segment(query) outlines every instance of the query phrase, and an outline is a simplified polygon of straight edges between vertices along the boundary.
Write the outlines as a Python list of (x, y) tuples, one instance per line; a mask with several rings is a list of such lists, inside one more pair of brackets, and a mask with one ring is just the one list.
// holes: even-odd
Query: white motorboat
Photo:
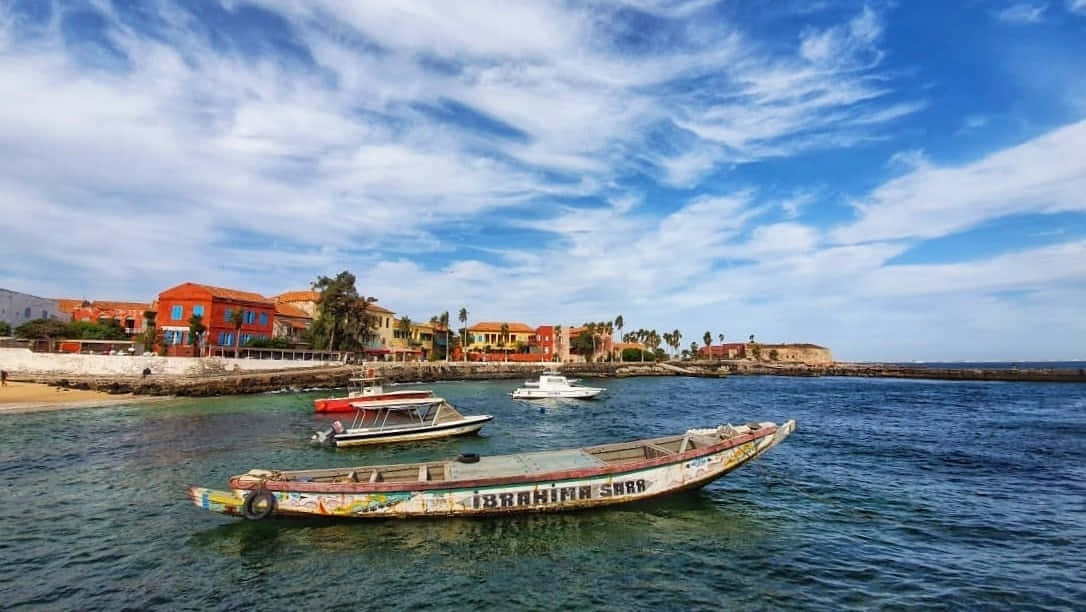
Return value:
[(593, 398), (603, 392), (604, 388), (591, 387), (572, 385), (577, 379), (568, 379), (563, 375), (553, 372), (545, 372), (535, 381), (525, 381), (524, 386), (512, 391), (511, 396), (515, 399), (535, 399), (558, 398), (585, 399)]
[(344, 447), (432, 439), (475, 433), (494, 417), (490, 415), (466, 416), (461, 414), (446, 401), (438, 397), (357, 402), (353, 404), (357, 413), (350, 427), (345, 427), (338, 421), (333, 422), (329, 429), (315, 433), (311, 440), (318, 443), (331, 443), (338, 447)]

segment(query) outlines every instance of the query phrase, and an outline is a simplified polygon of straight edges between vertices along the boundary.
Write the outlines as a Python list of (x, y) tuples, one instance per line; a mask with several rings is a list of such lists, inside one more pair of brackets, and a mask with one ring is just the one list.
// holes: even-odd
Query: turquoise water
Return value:
[[(1086, 385), (987, 383), (831, 378), (735, 377), (727, 379), (652, 378), (607, 380), (608, 393), (599, 401), (538, 405), (509, 399), (515, 381), (429, 385), (467, 413), (491, 413), (497, 418), (478, 436), (407, 446), (338, 450), (310, 447), (308, 435), (331, 420), (311, 413), (315, 393), (271, 394), (7, 416), (0, 419), (0, 474), (5, 498), (0, 508), (0, 603), (18, 609), (224, 609), (256, 604), (275, 609), (379, 608), (671, 609), (936, 607), (1002, 609), (1073, 609), (1086, 597)], [(770, 453), (702, 490), (645, 504), (576, 513), (487, 519), (358, 521), (287, 520), (248, 522), (207, 513), (190, 504), (184, 492), (188, 484), (222, 487), (229, 475), (255, 468), (302, 468), (432, 459), (470, 452), (489, 454), (576, 446), (673, 433), (695, 426), (797, 418), (799, 430)]]

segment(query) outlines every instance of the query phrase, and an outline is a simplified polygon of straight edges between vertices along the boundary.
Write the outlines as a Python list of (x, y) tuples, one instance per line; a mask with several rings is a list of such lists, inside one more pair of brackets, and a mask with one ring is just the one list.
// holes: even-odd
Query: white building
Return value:
[(0, 320), (9, 324), (13, 329), (31, 320), (46, 318), (52, 318), (60, 320), (67, 320), (69, 316), (61, 313), (55, 300), (45, 298), (0, 288)]

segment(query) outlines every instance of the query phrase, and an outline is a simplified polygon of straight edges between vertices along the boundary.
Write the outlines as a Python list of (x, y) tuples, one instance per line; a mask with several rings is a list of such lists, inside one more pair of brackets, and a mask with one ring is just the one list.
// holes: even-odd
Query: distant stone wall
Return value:
[(833, 363), (832, 355), (829, 349), (821, 346), (810, 344), (767, 344), (757, 343), (747, 345), (746, 352), (746, 358), (764, 362), (800, 363), (811, 364), (829, 364)]
[(155, 375), (192, 376), (204, 376), (238, 371), (249, 372), (303, 368), (339, 364), (335, 362), (292, 360), (171, 357), (164, 357), (148, 353), (140, 356), (39, 353), (23, 348), (0, 348), (0, 368), (14, 374), (39, 374), (85, 376), (139, 376), (146, 367)]

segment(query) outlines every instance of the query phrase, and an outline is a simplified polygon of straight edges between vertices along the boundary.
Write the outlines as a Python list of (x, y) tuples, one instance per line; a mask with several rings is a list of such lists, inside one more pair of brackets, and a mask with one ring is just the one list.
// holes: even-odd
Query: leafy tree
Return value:
[(189, 331), (189, 340), (191, 345), (198, 346), (200, 338), (206, 333), (207, 329), (203, 322), (203, 315), (193, 314), (188, 321)]
[(698, 345), (695, 341), (691, 341), (690, 347), (690, 351), (692, 358), (697, 358), (698, 349)]
[(10, 325), (6, 322), (0, 320), (0, 336), (10, 336), (12, 332)]
[(154, 347), (156, 336), (156, 321), (157, 315), (156, 311), (150, 310), (146, 310), (143, 314), (145, 321), (145, 328), (141, 338), (145, 351), (150, 351)]
[(292, 343), (289, 339), (281, 337), (265, 338), (267, 337), (256, 337), (249, 340), (246, 344), (247, 347), (256, 348), (285, 349), (289, 349), (293, 347)]
[(644, 361), (644, 356), (645, 352), (638, 348), (627, 348), (622, 350), (622, 359), (629, 361)]
[(58, 338), (62, 338), (67, 335), (68, 325), (55, 319), (35, 319), (25, 322), (14, 329), (15, 336), (19, 338), (30, 339), (46, 339), (49, 343), (49, 350), (53, 351), (53, 342)]
[(499, 347), (503, 349), (503, 354), (507, 362), (508, 354), (506, 349), (510, 336), (508, 323), (503, 322), (500, 328), (499, 335)]
[(711, 346), (712, 339), (712, 335), (710, 331), (706, 331), (703, 337), (703, 340), (705, 344), (707, 352), (707, 357), (710, 358), (712, 357)]
[(655, 348), (653, 356), (656, 361), (665, 361), (667, 358), (667, 354), (664, 350), (660, 348)]
[(774, 361), (778, 361), (779, 355), (777, 349), (771, 349), (768, 355), (770, 360)]
[(570, 340), (570, 351), (576, 354), (586, 356), (586, 361), (590, 361), (595, 349), (595, 342), (592, 333), (587, 329)]
[[(412, 327), (412, 320), (406, 315), (397, 320), (396, 327), (400, 335), (401, 339), (403, 339), (405, 346), (411, 347), (412, 343), (411, 333)], [(404, 360), (406, 360), (406, 352), (404, 355)]]
[(749, 338), (749, 342), (752, 343), (754, 343), (755, 334), (750, 334)]
[(320, 293), (313, 325), (313, 344), (316, 348), (330, 350), (354, 350), (360, 348), (373, 337), (374, 319), (368, 310), (370, 304), (376, 302), (377, 298), (360, 296), (355, 288), (355, 276), (347, 271), (343, 271), (334, 278), (321, 276), (312, 284), (312, 288)]

